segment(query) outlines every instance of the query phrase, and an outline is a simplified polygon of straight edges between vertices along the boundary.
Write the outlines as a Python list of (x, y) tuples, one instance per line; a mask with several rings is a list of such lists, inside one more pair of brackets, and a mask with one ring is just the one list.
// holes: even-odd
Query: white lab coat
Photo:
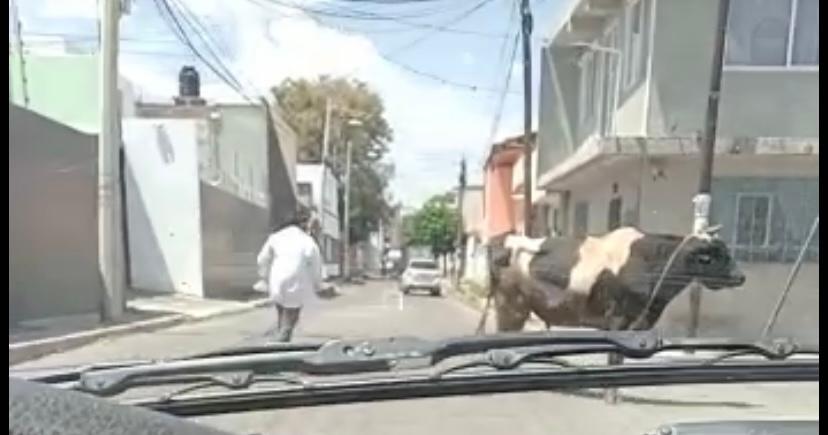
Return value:
[(269, 293), (274, 302), (288, 308), (296, 308), (301, 307), (315, 298), (322, 285), (322, 261), (318, 246), (313, 238), (296, 226), (288, 226), (268, 237), (257, 258), (257, 262), (260, 276), (267, 281)]

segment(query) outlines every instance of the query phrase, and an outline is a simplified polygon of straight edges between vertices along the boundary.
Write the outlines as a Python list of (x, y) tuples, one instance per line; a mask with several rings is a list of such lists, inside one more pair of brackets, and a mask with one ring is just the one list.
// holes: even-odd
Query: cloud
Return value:
[(41, 5), (37, 9), (38, 15), (46, 18), (79, 19), (93, 19), (97, 18), (97, 13), (98, 9), (97, 0), (41, 0)]
[[(470, 183), (476, 183), (482, 161), (488, 150), (496, 95), (481, 92), (475, 93), (411, 74), (384, 60), (374, 43), (367, 37), (323, 26), (293, 9), (257, 6), (257, 2), (234, 2), (232, 7), (218, 0), (184, 0), (197, 14), (219, 26), (223, 31), (214, 38), (227, 41), (233, 57), (226, 62), (249, 89), (262, 93), (286, 77), (316, 77), (321, 74), (350, 76), (365, 81), (382, 96), (389, 121), (395, 133), (395, 142), (390, 146), (389, 158), (397, 169), (392, 186), (393, 196), (410, 205), (417, 204), (434, 194), (446, 191), (456, 185), (459, 161), (464, 155), (469, 161)], [(125, 52), (121, 62), (123, 73), (138, 86), (144, 99), (166, 99), (177, 91), (176, 79), (178, 68), (187, 59), (138, 57)], [(204, 96), (215, 99), (238, 98), (231, 89), (213, 77), (201, 66)], [(160, 27), (156, 13), (143, 8), (128, 18), (133, 28)], [(512, 104), (506, 104), (498, 134), (519, 125), (519, 117)], [(464, 53), (461, 60), (466, 64), (476, 61), (470, 53)]]
[(475, 64), (476, 60), (474, 56), (469, 52), (463, 52), (461, 56), (461, 62), (465, 65), (470, 66)]

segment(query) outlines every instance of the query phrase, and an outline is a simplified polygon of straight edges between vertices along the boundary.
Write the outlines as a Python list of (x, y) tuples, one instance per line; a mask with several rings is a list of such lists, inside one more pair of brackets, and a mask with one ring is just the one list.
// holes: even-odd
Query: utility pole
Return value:
[[(328, 163), (328, 157), (329, 137), (331, 117), (331, 103), (330, 98), (326, 98), (326, 111), (323, 130), (323, 138), (321, 154), (321, 164), (322, 170), (320, 184), (320, 202), (319, 207), (320, 225), (324, 227), (326, 201)], [(320, 242), (324, 244), (324, 237)], [(324, 245), (322, 249), (326, 249)]]
[(343, 277), (346, 281), (350, 280), (351, 264), (350, 233), (350, 207), (351, 185), (352, 142), (351, 138), (346, 138), (346, 167), (345, 171), (344, 212), (343, 244), (344, 248), (343, 265)]
[[(24, 107), (29, 107), (29, 99), (24, 55), (23, 51), (22, 30), (22, 25), (20, 21), (16, 0), (10, 0), (9, 4), (10, 8), (12, 31), (13, 44), (17, 55), (20, 79), (20, 90)], [(10, 98), (12, 95), (13, 83), (10, 77)]]
[(456, 272), (456, 283), (458, 286), (464, 273), (465, 261), (464, 227), (464, 200), (466, 185), (466, 160), (464, 156), (460, 163), (460, 171), (458, 183), (458, 206), (457, 239), (457, 250), (459, 258), (458, 265)]
[(533, 18), (529, 0), (521, 0), (520, 8), (522, 27), (523, 76), (524, 86), (524, 135), (523, 139), (524, 147), (523, 177), (524, 191), (524, 232), (525, 236), (531, 236), (533, 215), (532, 210), (532, 145), (531, 141), (532, 119), (532, 73), (531, 50), (531, 34), (533, 30)]
[[(715, 147), (722, 75), (722, 69), (730, 4), (730, 0), (719, 0), (718, 18), (717, 20), (708, 100), (701, 146), (701, 162), (698, 192), (693, 199), (694, 213), (693, 234), (700, 234), (708, 228), (711, 202), (711, 184)], [(698, 334), (701, 299), (701, 287), (695, 282), (690, 291), (690, 313), (689, 336), (693, 337)]]
[(324, 124), (323, 137), (322, 149), (321, 156), (323, 164), (327, 162), (329, 152), (330, 130), (330, 126), (332, 114), (332, 106), (330, 96), (326, 100), (326, 108)]
[(102, 305), (102, 319), (106, 321), (116, 320), (122, 316), (124, 305), (125, 276), (121, 212), (120, 167), (120, 155), (121, 143), (119, 122), (118, 65), (119, 20), (121, 13), (121, 0), (99, 0), (101, 25), (100, 40), (100, 129), (98, 137), (98, 246), (99, 264), (104, 290)]

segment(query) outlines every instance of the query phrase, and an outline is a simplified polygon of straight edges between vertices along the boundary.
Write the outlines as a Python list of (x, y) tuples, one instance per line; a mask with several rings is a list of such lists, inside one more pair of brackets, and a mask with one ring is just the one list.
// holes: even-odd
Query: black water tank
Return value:
[(181, 68), (179, 75), (179, 96), (183, 98), (196, 98), (200, 97), (200, 77), (194, 66), (185, 66)]

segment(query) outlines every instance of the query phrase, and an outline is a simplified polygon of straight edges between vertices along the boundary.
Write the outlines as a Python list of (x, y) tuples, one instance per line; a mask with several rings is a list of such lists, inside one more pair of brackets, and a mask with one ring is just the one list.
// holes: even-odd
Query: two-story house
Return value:
[[(718, 9), (717, 0), (573, 0), (562, 21), (553, 24), (541, 51), (541, 85), (538, 140), (536, 152), (537, 188), (546, 192), (537, 202), (551, 205), (544, 216), (547, 231), (580, 236), (599, 234), (623, 225), (635, 225), (645, 231), (686, 234), (692, 226), (692, 200), (698, 186), (700, 160), (698, 145), (706, 114)], [(819, 212), (819, 4), (818, 0), (732, 0), (729, 13), (712, 187), (712, 221), (722, 225), (720, 236), (729, 244), (749, 276), (744, 289), (704, 294), (702, 333), (757, 335), (784, 283), (785, 278)], [(808, 248), (807, 262), (791, 292), (797, 296), (784, 310), (779, 330), (818, 338), (818, 242)], [(688, 310), (674, 307), (665, 320), (666, 327), (684, 328)]]

